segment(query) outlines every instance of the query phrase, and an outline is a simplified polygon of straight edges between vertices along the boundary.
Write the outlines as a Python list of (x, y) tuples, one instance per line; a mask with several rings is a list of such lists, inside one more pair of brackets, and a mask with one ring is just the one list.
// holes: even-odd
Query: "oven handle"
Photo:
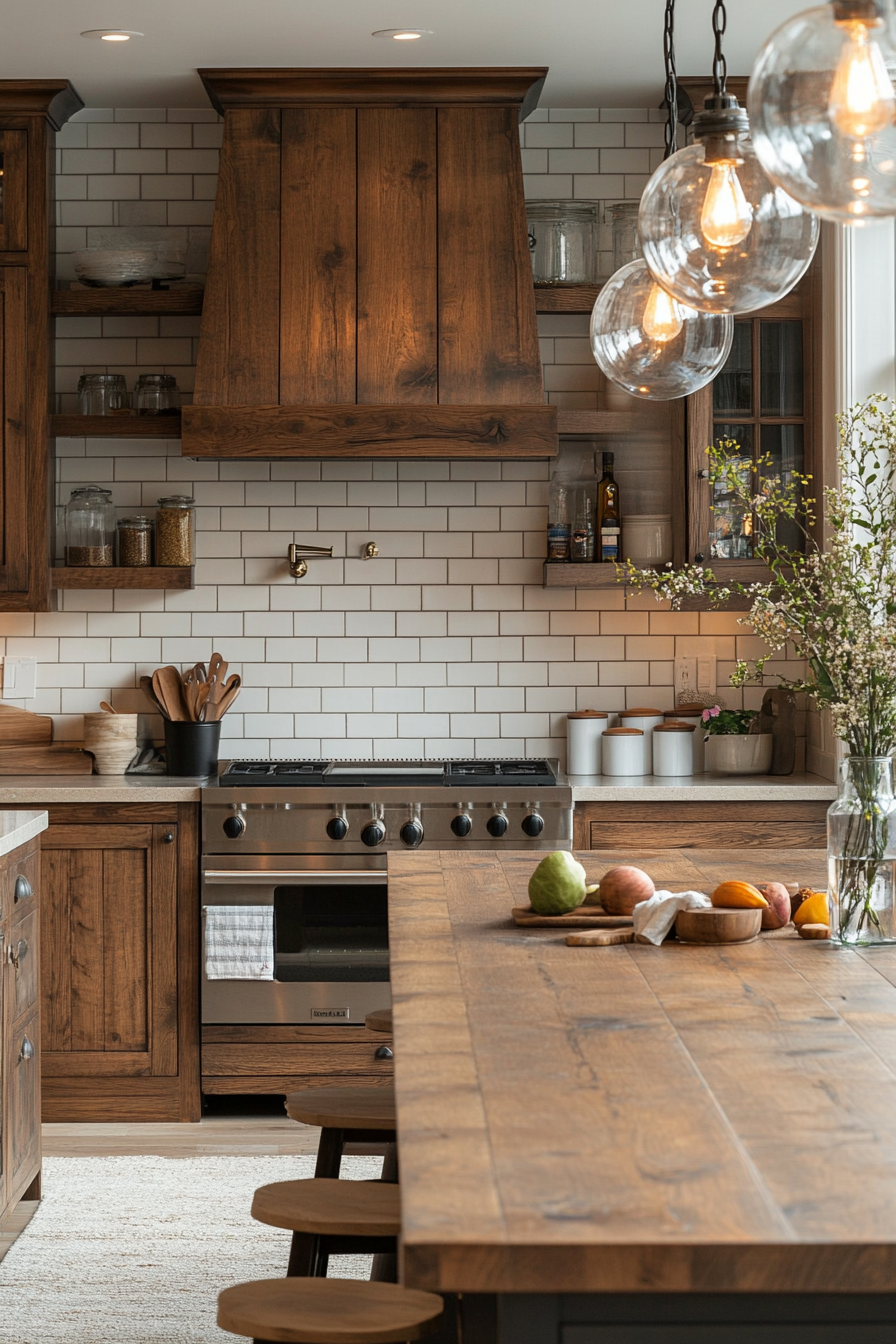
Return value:
[(206, 870), (201, 874), (204, 880), (218, 884), (229, 883), (243, 885), (270, 885), (286, 880), (297, 881), (303, 884), (338, 884), (349, 882), (356, 884), (383, 884), (386, 880), (386, 870), (369, 870), (317, 871), (304, 869), (300, 870), (256, 870), (245, 872), (236, 872), (232, 870)]

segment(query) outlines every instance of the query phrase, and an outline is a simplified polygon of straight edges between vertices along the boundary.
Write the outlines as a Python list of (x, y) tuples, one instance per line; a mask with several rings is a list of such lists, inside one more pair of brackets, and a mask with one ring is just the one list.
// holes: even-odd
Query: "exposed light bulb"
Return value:
[(700, 227), (705, 240), (712, 246), (725, 249), (735, 246), (746, 238), (752, 226), (752, 209), (743, 191), (733, 160), (712, 163), (710, 180), (706, 193), (700, 219)]
[(677, 302), (657, 284), (653, 284), (644, 309), (641, 325), (644, 332), (650, 339), (663, 343), (673, 340), (680, 332), (684, 322)]
[(870, 38), (868, 26), (863, 22), (852, 20), (836, 25), (847, 31), (832, 84), (828, 107), (831, 119), (840, 133), (854, 139), (864, 139), (880, 132), (893, 122), (896, 111), (896, 95), (878, 43)]

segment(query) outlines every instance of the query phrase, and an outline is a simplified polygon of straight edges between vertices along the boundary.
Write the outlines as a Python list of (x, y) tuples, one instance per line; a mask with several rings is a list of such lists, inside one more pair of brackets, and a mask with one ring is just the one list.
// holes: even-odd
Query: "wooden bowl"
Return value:
[(758, 936), (761, 926), (762, 908), (732, 908), (714, 907), (680, 912), (676, 919), (676, 933), (679, 941), (709, 944), (738, 943), (749, 941)]

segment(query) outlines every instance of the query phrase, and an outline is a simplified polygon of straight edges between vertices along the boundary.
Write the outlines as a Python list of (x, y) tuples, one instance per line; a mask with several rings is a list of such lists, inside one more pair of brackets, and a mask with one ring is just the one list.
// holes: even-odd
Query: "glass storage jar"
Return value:
[(138, 377), (134, 391), (134, 407), (138, 415), (175, 415), (180, 408), (180, 396), (175, 377), (169, 374), (143, 374)]
[(597, 263), (597, 204), (582, 201), (534, 201), (527, 204), (528, 235), (535, 284), (566, 285), (593, 283), (596, 279)]
[(613, 264), (614, 272), (630, 262), (643, 256), (638, 230), (638, 219), (640, 202), (629, 201), (611, 203), (608, 211), (612, 232)]
[(152, 566), (152, 556), (153, 522), (148, 516), (138, 515), (120, 519), (118, 523), (118, 539), (119, 565), (126, 567)]
[(126, 381), (122, 374), (95, 373), (82, 375), (79, 379), (78, 388), (79, 412), (85, 415), (103, 415), (128, 413), (128, 397)]
[(70, 567), (111, 567), (114, 563), (115, 518), (111, 491), (94, 485), (87, 485), (73, 490), (66, 509), (66, 565)]
[(156, 563), (160, 566), (188, 566), (194, 564), (194, 526), (195, 502), (193, 498), (177, 495), (159, 498), (156, 519)]

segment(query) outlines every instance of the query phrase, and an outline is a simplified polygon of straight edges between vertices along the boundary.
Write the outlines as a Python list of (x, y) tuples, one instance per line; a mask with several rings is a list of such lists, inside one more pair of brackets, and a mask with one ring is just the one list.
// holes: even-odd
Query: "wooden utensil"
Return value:
[(152, 683), (158, 699), (165, 705), (169, 718), (173, 721), (188, 721), (188, 714), (183, 694), (183, 686), (180, 674), (172, 665), (156, 670), (153, 674)]
[(205, 721), (205, 708), (211, 688), (208, 682), (204, 682), (196, 688), (196, 721)]
[(607, 946), (630, 943), (634, 941), (634, 929), (618, 929), (597, 929), (568, 934), (566, 938), (566, 944), (570, 946)]
[(106, 701), (100, 701), (100, 709), (108, 713), (112, 714), (116, 714), (116, 712), (112, 706)]
[(736, 908), (714, 907), (679, 912), (676, 921), (676, 931), (679, 941), (706, 944), (739, 943), (750, 941), (759, 935), (763, 910), (755, 908)]
[(632, 928), (632, 916), (619, 916), (609, 915), (599, 906), (580, 906), (576, 910), (557, 916), (547, 916), (536, 913), (530, 906), (513, 908), (511, 913), (515, 923), (521, 927), (564, 928)]
[(144, 693), (164, 719), (170, 719), (166, 708), (156, 695), (151, 678), (146, 675), (142, 675), (139, 680), (140, 686)]
[(213, 652), (208, 665), (207, 680), (212, 684), (213, 688), (210, 698), (216, 702), (220, 700), (223, 693), (223, 688), (228, 666), (219, 653)]
[(227, 711), (237, 697), (242, 684), (239, 674), (233, 674), (224, 687), (219, 699), (214, 699), (214, 692), (210, 693), (209, 697), (206, 703), (205, 722), (219, 721)]

